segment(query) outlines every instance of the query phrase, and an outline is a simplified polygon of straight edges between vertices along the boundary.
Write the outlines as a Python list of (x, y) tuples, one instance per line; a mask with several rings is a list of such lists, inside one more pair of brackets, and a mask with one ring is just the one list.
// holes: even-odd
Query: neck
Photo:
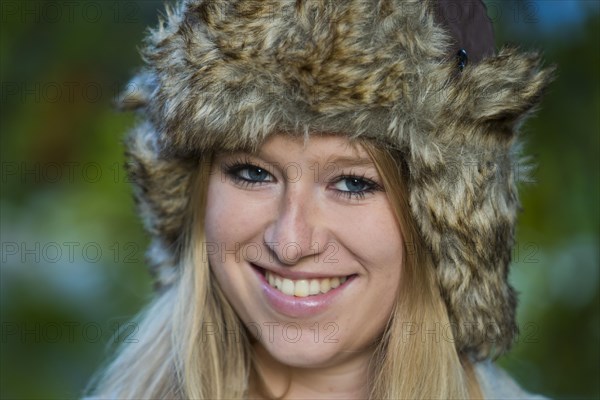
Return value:
[(262, 399), (267, 395), (286, 400), (299, 399), (368, 399), (368, 367), (372, 352), (368, 351), (359, 353), (337, 364), (325, 367), (313, 368), (305, 368), (291, 367), (281, 363), (270, 355), (260, 344), (256, 342), (254, 346), (257, 370), (250, 386), (250, 398), (257, 399)]

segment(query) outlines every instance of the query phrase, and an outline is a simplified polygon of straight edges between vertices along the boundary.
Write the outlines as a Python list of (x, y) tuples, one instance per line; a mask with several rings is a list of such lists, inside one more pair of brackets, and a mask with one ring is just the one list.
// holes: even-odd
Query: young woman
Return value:
[(535, 55), (508, 48), (495, 52), (491, 25), (482, 2), (382, 1), (186, 1), (167, 12), (166, 20), (148, 36), (144, 54), (148, 66), (135, 77), (122, 100), (123, 107), (140, 111), (140, 121), (127, 138), (127, 154), (139, 210), (153, 239), (148, 255), (157, 281), (156, 298), (140, 316), (138, 342), (126, 345), (91, 386), (90, 398), (293, 399), (505, 398), (529, 396), (489, 361), (509, 350), (516, 334), (515, 293), (506, 280), (519, 203), (516, 185), (525, 172), (517, 129), (538, 102), (551, 74)]

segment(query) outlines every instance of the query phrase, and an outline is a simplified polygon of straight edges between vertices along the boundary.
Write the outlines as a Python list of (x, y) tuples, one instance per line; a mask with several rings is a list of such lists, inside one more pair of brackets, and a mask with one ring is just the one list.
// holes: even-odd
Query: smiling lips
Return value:
[(312, 296), (320, 294), (324, 294), (346, 282), (348, 276), (318, 279), (304, 279), (294, 280), (282, 277), (270, 271), (265, 270), (265, 277), (270, 286), (289, 296), (304, 297)]
[(252, 268), (260, 281), (262, 292), (267, 303), (275, 311), (287, 318), (309, 318), (324, 312), (331, 307), (355, 279), (359, 275), (353, 274), (348, 276), (326, 277), (307, 276), (299, 271), (289, 271), (291, 275), (295, 275), (293, 280), (291, 276), (285, 278), (265, 268), (252, 264)]

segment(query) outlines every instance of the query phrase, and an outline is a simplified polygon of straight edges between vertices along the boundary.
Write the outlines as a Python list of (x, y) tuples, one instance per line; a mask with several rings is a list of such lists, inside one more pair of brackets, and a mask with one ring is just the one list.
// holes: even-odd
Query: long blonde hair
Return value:
[[(257, 377), (250, 336), (213, 277), (209, 266), (203, 230), (207, 190), (211, 164), (205, 160), (194, 174), (188, 221), (183, 237), (184, 243), (177, 282), (156, 296), (153, 302), (135, 319), (139, 325), (137, 342), (125, 344), (108, 365), (90, 384), (87, 398), (148, 398), (243, 399), (247, 396), (250, 379)], [(405, 243), (403, 277), (396, 304), (382, 337), (375, 350), (370, 367), (370, 399), (405, 399), (420, 398), (437, 399), (481, 397), (468, 360), (456, 352), (446, 308), (437, 285), (433, 262), (410, 215), (406, 171), (398, 154), (378, 147), (368, 141), (359, 140), (375, 163), (399, 223)]]
[(373, 381), (370, 399), (401, 399), (416, 398), (439, 399), (460, 399), (482, 397), (469, 361), (466, 357), (460, 357), (456, 350), (447, 310), (437, 285), (433, 260), (426, 247), (415, 221), (411, 216), (408, 195), (408, 168), (403, 164), (401, 154), (374, 146), (369, 143), (362, 144), (374, 161), (401, 229), (405, 245), (402, 280), (395, 308), (373, 359)]

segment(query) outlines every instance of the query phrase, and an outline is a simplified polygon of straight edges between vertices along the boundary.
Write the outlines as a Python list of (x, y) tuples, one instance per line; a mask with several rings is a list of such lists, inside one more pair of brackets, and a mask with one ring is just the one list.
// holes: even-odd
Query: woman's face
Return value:
[[(375, 166), (364, 149), (351, 147), (347, 138), (336, 136), (311, 137), (305, 146), (301, 139), (275, 134), (261, 148), (259, 154), (233, 153), (217, 155), (209, 181), (205, 226), (207, 254), (212, 270), (225, 294), (241, 319), (263, 347), (279, 362), (296, 367), (325, 367), (370, 352), (369, 345), (374, 343), (383, 330), (394, 304), (402, 273), (403, 239)], [(221, 329), (220, 335), (235, 334)]]

